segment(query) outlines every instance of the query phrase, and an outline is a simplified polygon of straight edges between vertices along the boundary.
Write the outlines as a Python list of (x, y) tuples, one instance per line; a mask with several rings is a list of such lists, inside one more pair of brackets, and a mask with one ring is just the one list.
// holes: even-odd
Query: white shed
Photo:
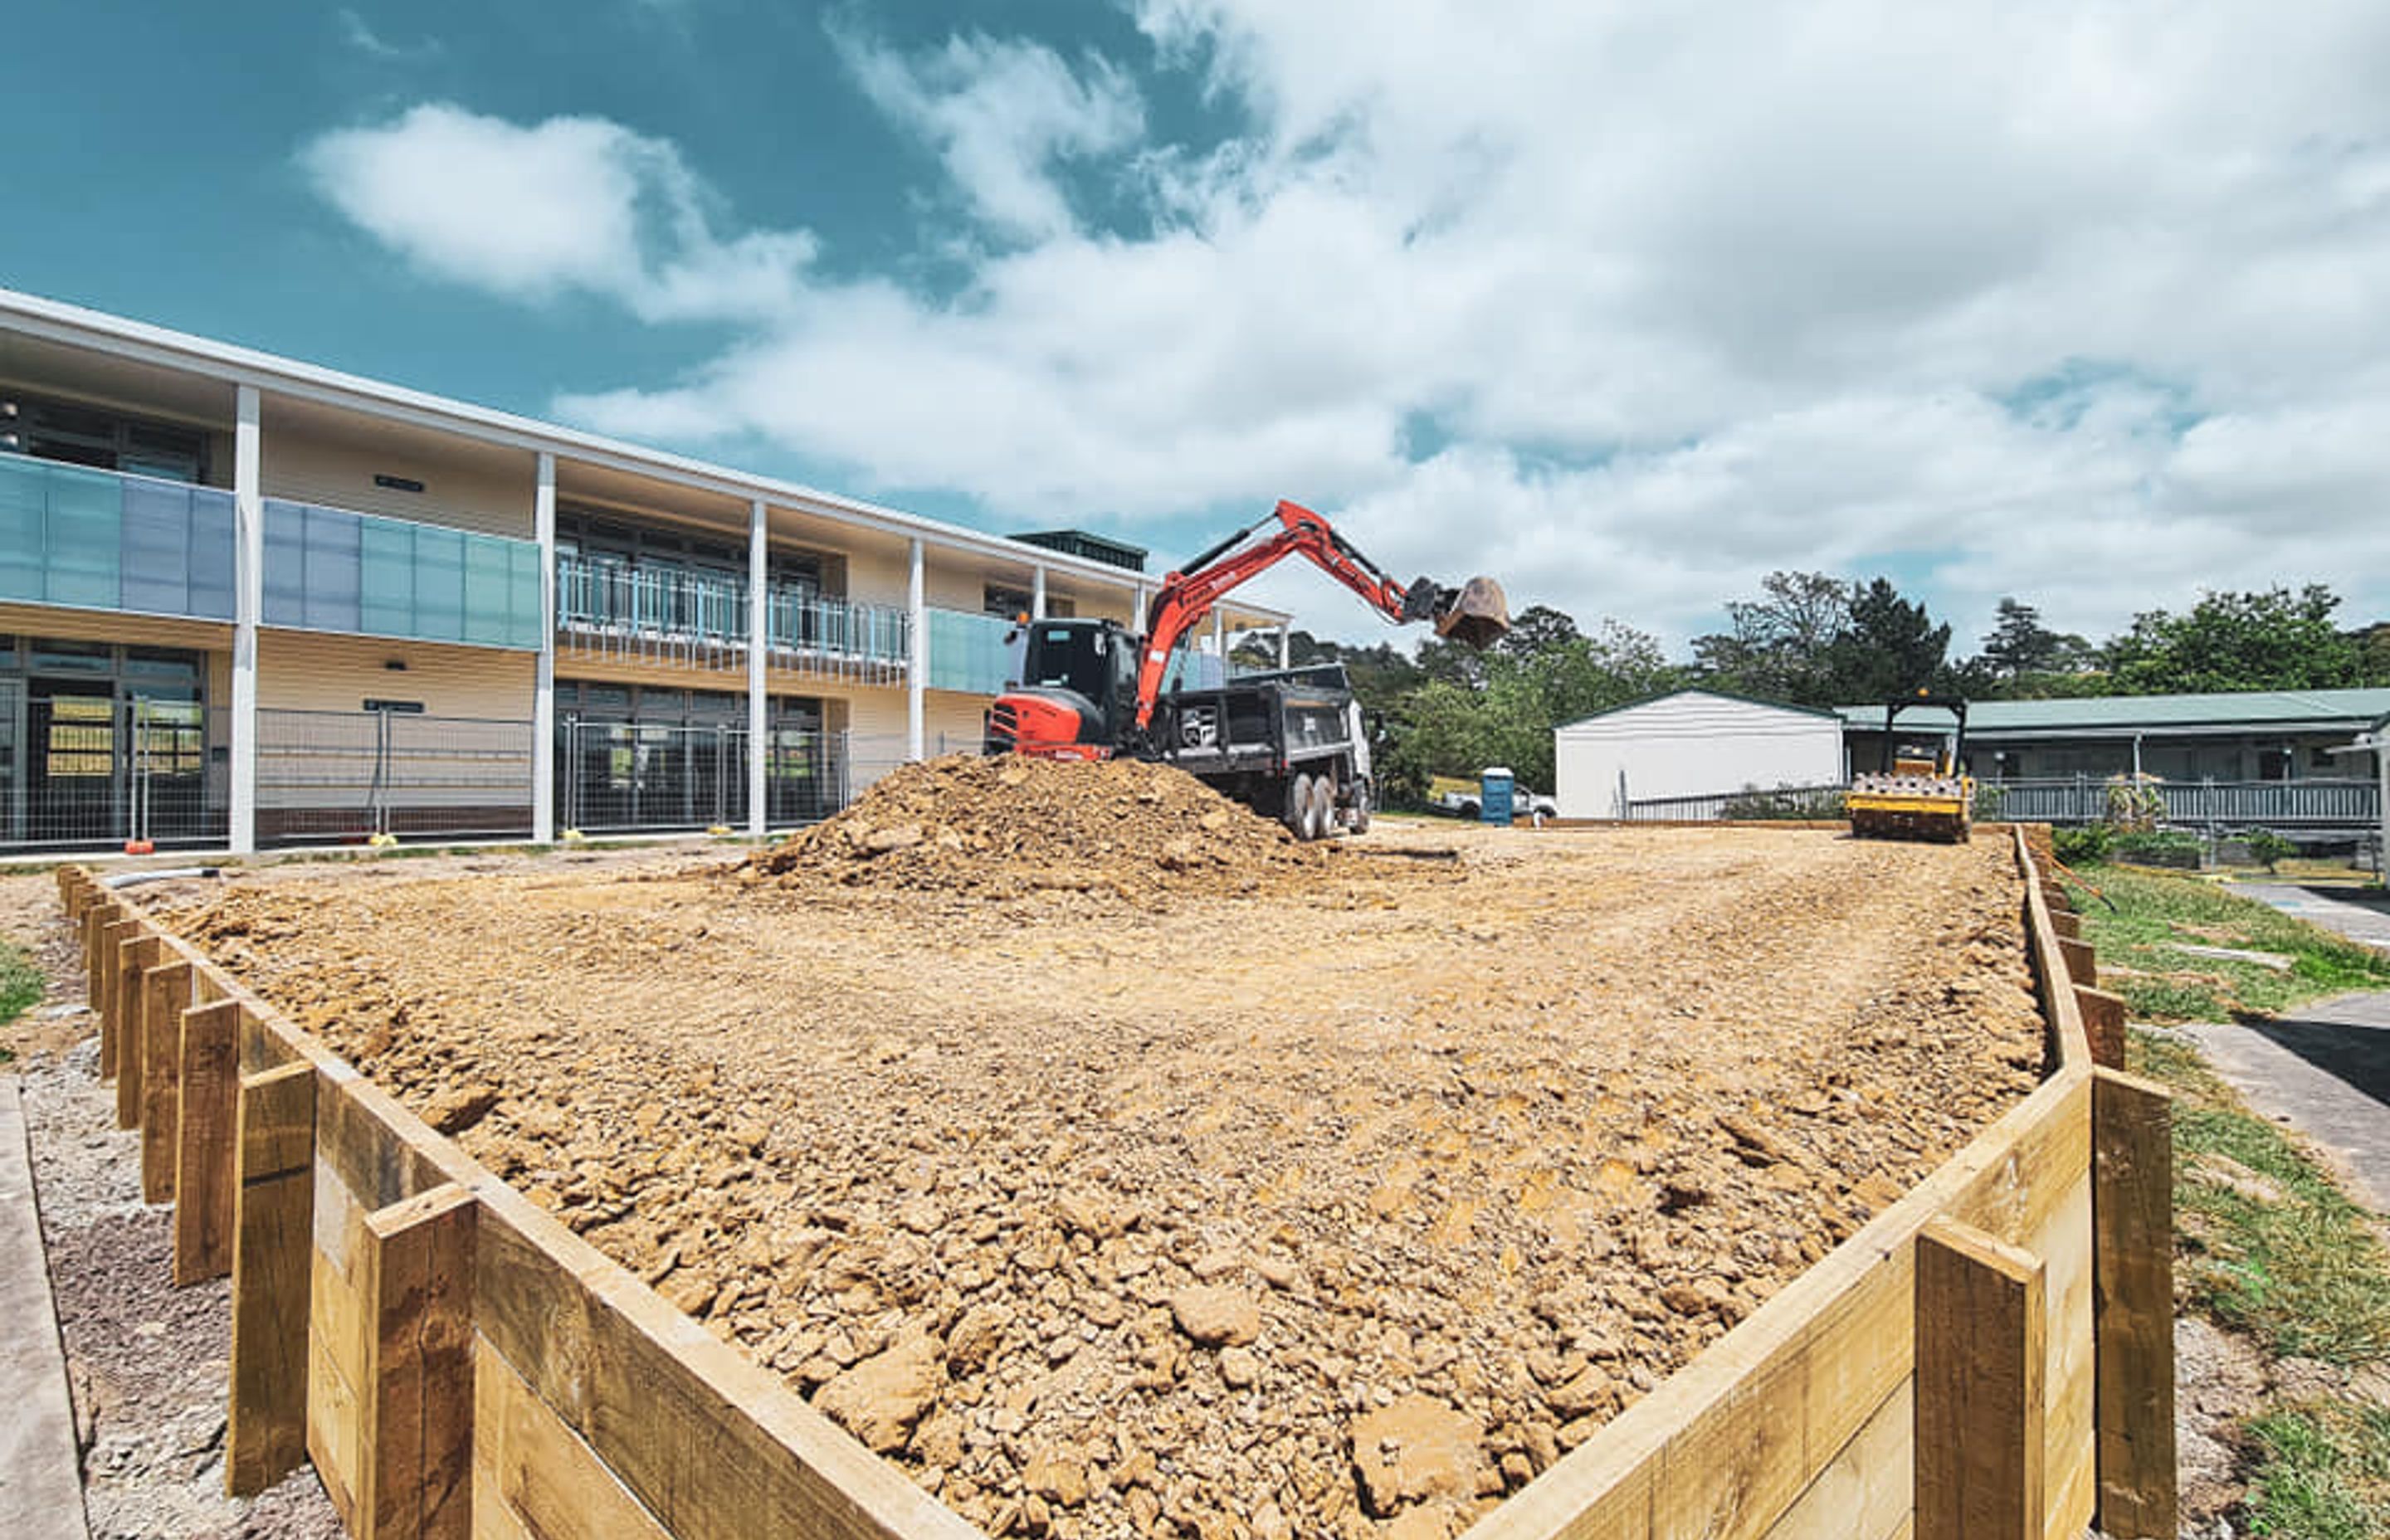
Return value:
[(1624, 817), (1626, 801), (1715, 795), (1745, 789), (1829, 786), (1844, 778), (1842, 720), (1833, 712), (1753, 699), (1703, 689), (1686, 689), (1588, 717), (1555, 729), (1556, 799), (1561, 818)]

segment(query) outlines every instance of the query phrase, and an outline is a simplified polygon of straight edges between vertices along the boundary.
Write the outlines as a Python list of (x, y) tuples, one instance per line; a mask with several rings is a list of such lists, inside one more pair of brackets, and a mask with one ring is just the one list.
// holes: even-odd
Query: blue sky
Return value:
[[(20, 6), (0, 56), (0, 122), (15, 146), (0, 284), (432, 391), (678, 448), (998, 530), (1077, 523), (1181, 556), (1287, 495), (1323, 508), (1400, 575), (1495, 573), (1514, 597), (1686, 639), (1776, 567), (1893, 576), (1972, 638), (2011, 593), (2095, 638), (2202, 589), (2328, 580), (2363, 620), (2390, 609), (2390, 9), (2352, 0), (1891, 5), (1887, 0), (1695, 0), (1667, 7), (1272, 0), (810, 6), (724, 0), (589, 0), (584, 5)], [(1326, 632), (1369, 638), (1373, 622), (1316, 576), (1281, 574), (1263, 592)]]

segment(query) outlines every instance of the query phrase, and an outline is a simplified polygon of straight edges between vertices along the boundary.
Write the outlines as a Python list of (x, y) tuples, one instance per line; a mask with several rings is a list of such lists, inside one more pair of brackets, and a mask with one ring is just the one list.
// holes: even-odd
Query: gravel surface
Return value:
[(1548, 834), (1393, 825), (1316, 856), (1290, 887), (1275, 845), (1247, 872), (1171, 857), (1126, 815), (1065, 853), (1001, 844), (1002, 789), (944, 817), (852, 815), (873, 828), (916, 827), (879, 854), (1010, 864), (979, 883), (877, 879), (854, 842), (736, 869), (687, 860), (295, 866), (178, 894), (183, 929), (481, 1159), (993, 1534), (1440, 1535), (1532, 1478), (1859, 1226), (2036, 1084), (2042, 1035), (2017, 922), (2023, 896), (2004, 835), (1959, 848), (1852, 841), (1825, 832), (1735, 829)]
[(177, 1290), (171, 1287), (171, 1209), (145, 1205), (140, 1199), (138, 1135), (115, 1129), (114, 1091), (96, 1081), (97, 1045), (72, 938), (59, 918), (52, 879), (0, 877), (0, 932), (31, 952), (48, 978), (45, 999), (27, 1019), (0, 1032), (18, 1061), (46, 1251), (74, 1401), (91, 1532), (96, 1540), (329, 1540), (342, 1532), (312, 1471), (305, 1469), (251, 1502), (224, 1495), (224, 1444), (229, 1345), (229, 1283), (225, 1280)]

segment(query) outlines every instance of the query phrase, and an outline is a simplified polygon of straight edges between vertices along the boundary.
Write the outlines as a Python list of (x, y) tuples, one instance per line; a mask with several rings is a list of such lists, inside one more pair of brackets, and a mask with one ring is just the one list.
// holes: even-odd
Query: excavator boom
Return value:
[[(1395, 623), (1432, 621), (1440, 635), (1477, 648), (1489, 645), (1510, 631), (1507, 599), (1497, 583), (1484, 576), (1472, 577), (1457, 591), (1422, 577), (1405, 588), (1346, 541), (1320, 514), (1283, 499), (1269, 516), (1233, 533), (1166, 577), (1150, 606), (1138, 670), (1136, 725), (1149, 726), (1172, 652), (1227, 594), (1291, 555), (1301, 553)], [(1243, 544), (1275, 520), (1278, 531), (1250, 545)]]

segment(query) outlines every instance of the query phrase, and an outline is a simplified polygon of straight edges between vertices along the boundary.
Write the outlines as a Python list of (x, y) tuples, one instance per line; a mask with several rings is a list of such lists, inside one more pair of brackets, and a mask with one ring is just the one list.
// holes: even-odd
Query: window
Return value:
[(204, 481), (207, 465), (207, 439), (203, 431), (182, 426), (129, 417), (100, 406), (23, 398), (0, 402), (0, 449), (11, 449), (35, 457), (193, 484)]
[[(994, 584), (984, 585), (983, 613), (1009, 620), (1034, 612), (1033, 591)], [(1046, 618), (1072, 618), (1076, 612), (1072, 598), (1048, 593)]]

